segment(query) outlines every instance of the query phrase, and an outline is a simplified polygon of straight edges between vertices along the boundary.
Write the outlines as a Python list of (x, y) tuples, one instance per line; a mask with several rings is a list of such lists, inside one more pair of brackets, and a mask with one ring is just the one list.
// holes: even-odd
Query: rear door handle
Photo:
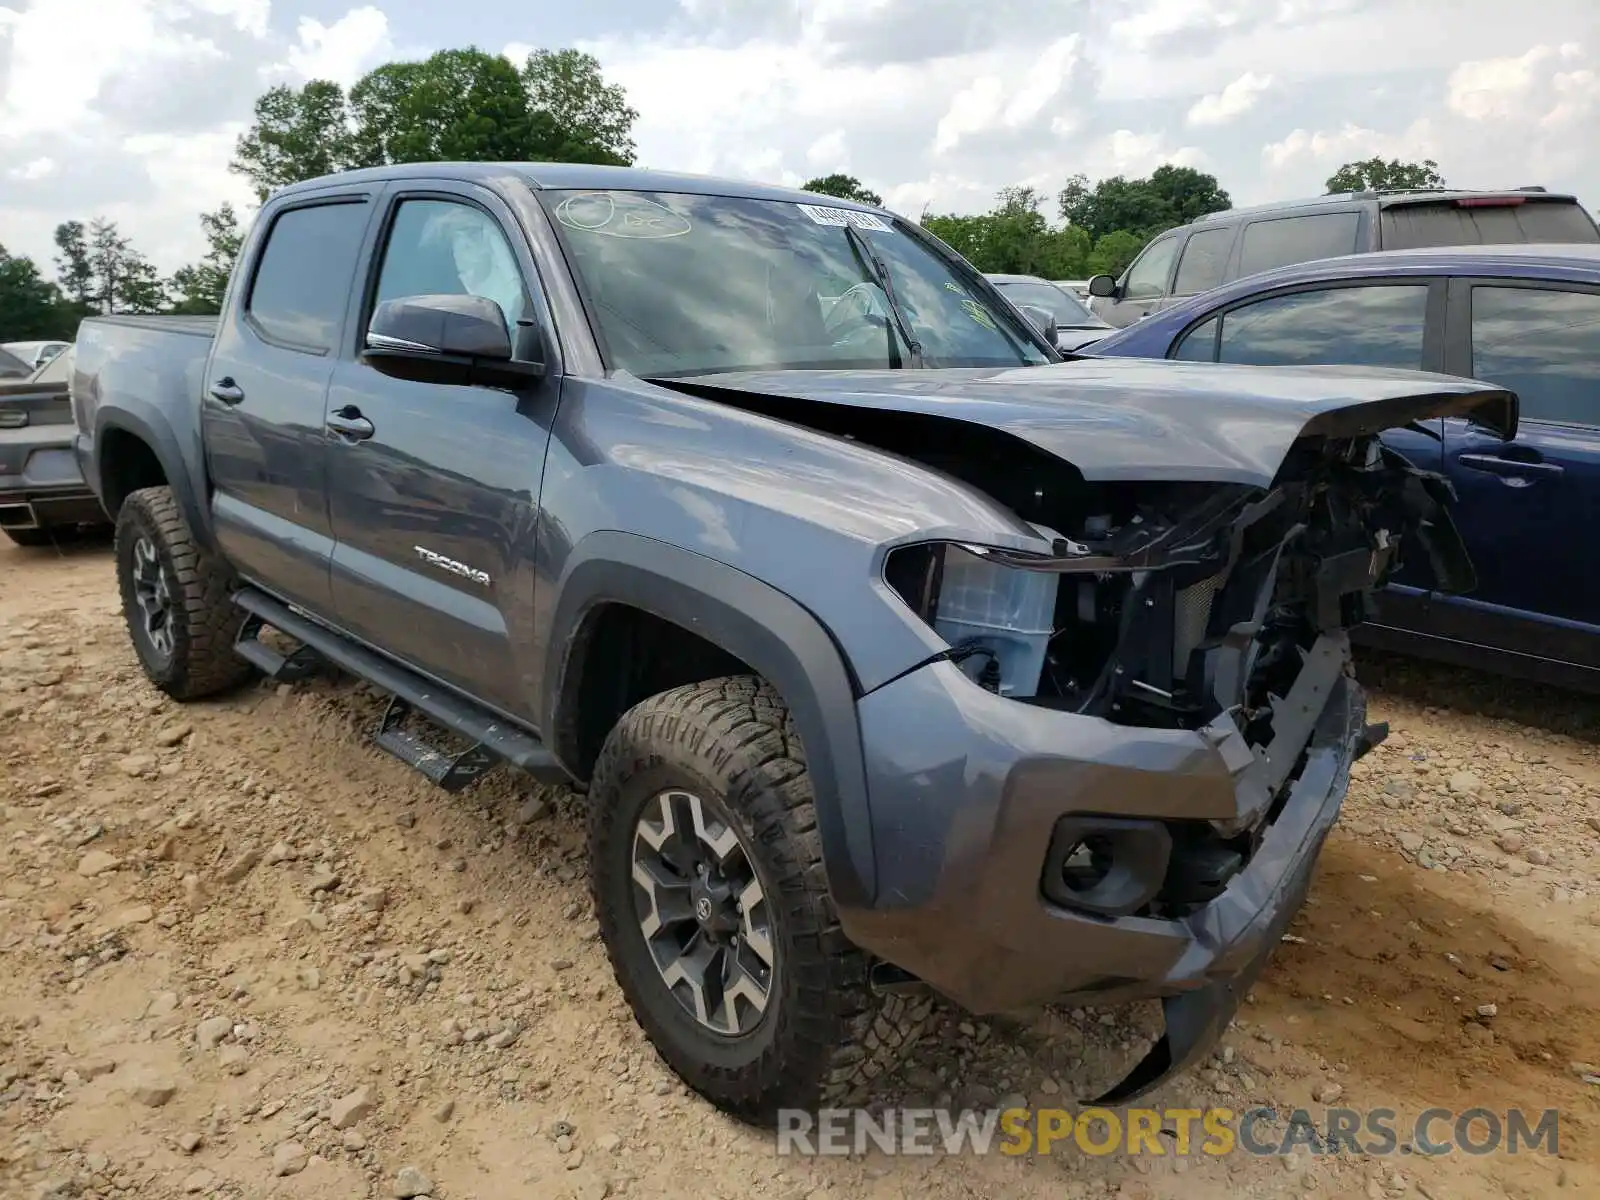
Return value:
[(217, 400), (230, 406), (239, 404), (244, 400), (245, 396), (243, 389), (238, 386), (232, 377), (223, 377), (215, 382), (210, 389), (210, 394)]
[(351, 440), (364, 440), (373, 436), (375, 428), (371, 422), (362, 416), (359, 409), (352, 405), (344, 407), (329, 414), (325, 422), (327, 429), (344, 438)]
[(1560, 477), (1564, 472), (1564, 468), (1557, 464), (1519, 460), (1486, 454), (1463, 453), (1457, 459), (1463, 468), (1494, 474), (1503, 478), (1509, 483), (1514, 482), (1526, 484), (1547, 478)]

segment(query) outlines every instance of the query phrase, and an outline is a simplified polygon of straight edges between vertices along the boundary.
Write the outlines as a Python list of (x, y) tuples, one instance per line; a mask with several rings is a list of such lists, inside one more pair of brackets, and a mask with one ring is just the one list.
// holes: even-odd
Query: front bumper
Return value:
[(105, 521), (105, 513), (85, 481), (73, 447), (72, 426), (26, 426), (21, 429), (0, 431), (0, 528), (30, 529)]
[[(1104, 1102), (1125, 1102), (1195, 1062), (1213, 1045), (1304, 899), (1317, 856), (1343, 802), (1350, 766), (1369, 737), (1363, 693), (1347, 671), (1348, 641), (1325, 637), (1319, 688), (1295, 695), (1301, 718), (1277, 722), (1295, 733), (1294, 743), (1269, 747), (1281, 769), (1246, 744), (1227, 715), (1201, 732), (1145, 729), (1034, 707), (985, 692), (948, 663), (923, 668), (865, 697), (860, 704), (880, 884), (875, 907), (840, 912), (845, 929), (857, 944), (979, 1014), (1057, 1002), (1104, 1004), (1158, 996), (1164, 1000), (1166, 1035)], [(1075, 910), (1045, 898), (1043, 881), (1054, 833), (1064, 818), (1085, 817), (1238, 830), (1256, 822), (1248, 859), (1211, 898), (1175, 918), (1146, 915), (1109, 916)], [(1303, 765), (1263, 810), (1263, 781), (1286, 776), (1304, 751)]]

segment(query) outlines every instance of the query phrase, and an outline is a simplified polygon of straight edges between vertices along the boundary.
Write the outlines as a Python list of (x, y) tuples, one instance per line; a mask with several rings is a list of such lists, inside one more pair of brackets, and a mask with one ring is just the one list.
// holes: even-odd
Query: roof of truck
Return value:
[(317, 190), (332, 184), (369, 181), (376, 183), (399, 179), (453, 179), (492, 185), (514, 179), (536, 189), (612, 190), (670, 192), (821, 204), (827, 207), (882, 212), (881, 208), (827, 195), (732, 178), (627, 167), (590, 164), (527, 162), (497, 163), (474, 162), (427, 162), (358, 169), (291, 184), (273, 195), (282, 196)]

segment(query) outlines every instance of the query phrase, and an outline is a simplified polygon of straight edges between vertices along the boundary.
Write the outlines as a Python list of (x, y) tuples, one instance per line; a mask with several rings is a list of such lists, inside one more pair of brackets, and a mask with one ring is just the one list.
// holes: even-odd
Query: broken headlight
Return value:
[(976, 682), (1004, 696), (1029, 697), (1037, 694), (1054, 625), (1059, 575), (1054, 571), (1024, 569), (995, 562), (957, 543), (931, 543), (900, 548), (891, 554), (885, 568), (888, 581), (901, 598), (953, 648), (950, 657)]

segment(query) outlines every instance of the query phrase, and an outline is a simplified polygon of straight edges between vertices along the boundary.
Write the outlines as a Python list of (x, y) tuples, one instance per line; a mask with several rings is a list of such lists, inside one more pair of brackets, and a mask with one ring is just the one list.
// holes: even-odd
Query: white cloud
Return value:
[(366, 6), (352, 10), (328, 26), (310, 17), (302, 17), (298, 24), (298, 43), (288, 52), (287, 63), (293, 72), (305, 79), (329, 79), (347, 88), (374, 66), (379, 64), (393, 48), (386, 15), (376, 7)]
[(1281, 140), (1264, 146), (1262, 153), (1269, 167), (1279, 170), (1303, 162), (1335, 166), (1354, 160), (1373, 157), (1419, 159), (1437, 155), (1437, 140), (1429, 123), (1421, 120), (1399, 135), (1391, 135), (1349, 123), (1332, 132), (1295, 129)]
[(8, 173), (11, 178), (26, 181), (41, 180), (55, 173), (58, 169), (58, 165), (55, 160), (47, 156), (43, 156), (31, 160), (18, 167), (12, 168)]
[[(1546, 0), (1518, 7), (1499, 0), (1452, 0), (1445, 20), (1438, 0), (1126, 0), (1115, 5), (1041, 0), (732, 0), (683, 0), (647, 7), (624, 23), (609, 4), (547, 15), (534, 30), (546, 45), (571, 44), (574, 23), (612, 30), (583, 43), (641, 114), (633, 133), (642, 165), (791, 183), (837, 170), (856, 175), (898, 212), (971, 211), (989, 206), (1000, 187), (1023, 183), (1050, 197), (1070, 174), (1139, 176), (1168, 161), (1214, 172), (1238, 203), (1318, 193), (1330, 172), (1355, 157), (1435, 158), (1452, 184), (1494, 186), (1541, 183), (1600, 201), (1600, 162), (1589, 151), (1600, 114), (1600, 17), (1593, 0)], [(349, 82), (389, 55), (419, 56), (462, 42), (449, 7), (347, 0), (0, 0), (0, 242), (49, 264), (52, 227), (62, 219), (109, 216), (167, 271), (201, 252), (196, 213), (249, 194), (226, 166), (261, 89), (313, 75)], [(479, 0), (472, 35), (520, 64), (531, 49), (526, 0)], [(1272, 136), (1240, 138), (1265, 124)]]
[(1208, 126), (1224, 124), (1252, 109), (1261, 96), (1272, 84), (1272, 76), (1246, 72), (1217, 93), (1204, 95), (1188, 111), (1186, 119), (1190, 126)]
[(837, 128), (817, 138), (806, 150), (806, 161), (813, 167), (828, 173), (847, 170), (848, 164), (848, 155), (845, 131)]
[(952, 98), (949, 107), (937, 126), (933, 149), (936, 154), (942, 154), (954, 149), (966, 135), (983, 132), (999, 124), (1004, 98), (1002, 81), (995, 76), (984, 76), (975, 80)]
[(28, 253), (47, 271), (54, 254), (51, 232), (63, 220), (108, 217), (165, 272), (194, 259), (204, 250), (197, 215), (227, 199), (244, 215), (254, 198), (244, 181), (227, 169), (238, 137), (250, 118), (251, 103), (267, 82), (301, 82), (309, 72), (349, 83), (390, 49), (387, 19), (378, 7), (357, 7), (327, 23), (305, 19), (291, 36), (273, 30), (271, 0), (32, 0), (25, 9), (0, 8), (0, 163), (0, 238), (12, 252)]

